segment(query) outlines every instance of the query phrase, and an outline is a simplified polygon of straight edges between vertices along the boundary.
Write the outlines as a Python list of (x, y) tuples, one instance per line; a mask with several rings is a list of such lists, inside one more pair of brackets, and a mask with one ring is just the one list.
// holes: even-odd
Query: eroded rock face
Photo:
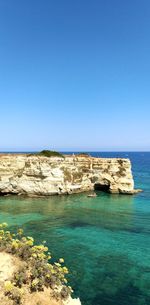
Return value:
[(130, 194), (134, 193), (134, 183), (131, 170), (131, 164), (129, 159), (119, 159), (115, 158), (111, 159), (107, 158), (99, 158), (79, 156), (65, 156), (64, 158), (58, 157), (52, 157), (50, 158), (39, 156), (16, 155), (6, 154), (4, 155), (0, 155), (0, 195), (13, 194), (39, 196), (45, 196), (57, 194), (68, 194), (82, 192), (96, 189), (101, 189), (113, 193), (121, 193)]

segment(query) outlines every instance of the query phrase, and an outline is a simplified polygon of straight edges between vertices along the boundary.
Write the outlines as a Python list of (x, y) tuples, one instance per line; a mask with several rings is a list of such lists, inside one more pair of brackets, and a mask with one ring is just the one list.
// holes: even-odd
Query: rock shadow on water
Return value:
[(99, 294), (97, 294), (90, 305), (130, 305), (149, 305), (150, 300), (147, 297), (140, 295), (140, 290), (135, 287), (131, 285), (125, 286), (127, 287), (123, 290), (118, 291), (115, 295), (116, 296), (111, 296)]
[(91, 227), (91, 225), (87, 222), (77, 221), (75, 221), (69, 224), (68, 225), (69, 228), (74, 229), (78, 228)]
[(130, 227), (132, 228), (128, 228), (124, 230), (126, 231), (137, 234), (146, 233), (146, 230), (142, 228), (138, 228), (137, 226), (137, 228), (133, 227), (134, 228)]

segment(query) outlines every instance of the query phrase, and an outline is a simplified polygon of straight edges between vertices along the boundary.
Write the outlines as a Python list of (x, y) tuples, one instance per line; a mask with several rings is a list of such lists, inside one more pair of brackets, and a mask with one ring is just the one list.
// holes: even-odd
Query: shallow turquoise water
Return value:
[[(132, 159), (136, 185), (143, 188), (144, 192), (136, 196), (118, 195), (111, 195), (99, 192), (97, 198), (87, 198), (87, 194), (83, 194), (66, 196), (34, 199), (11, 197), (0, 197), (0, 221), (8, 222), (12, 230), (21, 224), (27, 233), (34, 236), (37, 241), (46, 240), (53, 256), (57, 259), (59, 257), (64, 257), (67, 265), (70, 270), (70, 282), (75, 290), (75, 295), (79, 296), (83, 305), (150, 305), (150, 198), (150, 154), (131, 154), (128, 156)], [(123, 154), (118, 153), (120, 157)]]

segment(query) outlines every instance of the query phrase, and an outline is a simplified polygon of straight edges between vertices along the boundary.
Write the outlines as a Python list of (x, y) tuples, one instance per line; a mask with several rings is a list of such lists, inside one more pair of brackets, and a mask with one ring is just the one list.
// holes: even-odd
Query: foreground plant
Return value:
[(11, 232), (7, 230), (7, 224), (3, 222), (0, 226), (0, 251), (12, 254), (19, 258), (22, 262), (21, 267), (14, 275), (13, 279), (10, 281), (5, 281), (4, 290), (5, 288), (5, 293), (10, 299), (14, 301), (14, 304), (21, 304), (24, 293), (27, 289), (30, 293), (38, 291), (44, 291), (45, 288), (50, 288), (51, 294), (57, 298), (66, 299), (70, 295), (72, 291), (70, 286), (67, 286), (67, 282), (66, 275), (68, 273), (68, 269), (64, 265), (64, 259), (60, 258), (58, 262), (50, 263), (51, 256), (47, 248), (44, 243), (40, 245), (35, 245), (32, 237), (28, 236), (24, 236), (22, 229), (19, 229), (16, 234), (12, 234)]

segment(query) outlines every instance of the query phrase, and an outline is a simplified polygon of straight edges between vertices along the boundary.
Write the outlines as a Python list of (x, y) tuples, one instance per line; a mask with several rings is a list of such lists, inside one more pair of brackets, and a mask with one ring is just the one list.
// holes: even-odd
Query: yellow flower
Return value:
[(19, 246), (17, 241), (15, 240), (13, 240), (12, 245), (13, 248), (18, 249)]
[(33, 245), (33, 241), (32, 240), (28, 240), (26, 243), (26, 245), (31, 246)]
[(4, 233), (9, 234), (10, 234), (10, 231), (7, 231)]
[(26, 237), (22, 237), (21, 240), (21, 241), (25, 243), (27, 241)]
[(55, 274), (55, 270), (53, 268), (51, 271), (52, 274)]
[(56, 262), (54, 263), (57, 267), (61, 267), (61, 264)]
[(14, 286), (13, 285), (11, 282), (12, 281), (6, 281), (4, 284), (5, 291), (7, 292), (11, 292)]
[(68, 269), (65, 267), (63, 267), (63, 272), (67, 274), (68, 273)]
[(36, 286), (39, 282), (39, 279), (35, 279), (33, 280), (31, 286), (32, 284), (32, 287)]
[(4, 230), (0, 230), (0, 235), (4, 235)]
[(34, 242), (34, 239), (32, 237), (28, 236), (27, 239), (33, 242)]
[(60, 258), (59, 261), (60, 263), (64, 263), (64, 259), (62, 258)]
[(4, 222), (3, 224), (2, 222), (2, 227), (5, 228), (9, 225), (8, 224)]
[(46, 257), (44, 253), (39, 253), (38, 256), (40, 259), (44, 259)]
[(17, 235), (22, 235), (23, 233), (23, 229), (19, 228), (21, 229), (18, 229), (17, 233), (19, 234)]

